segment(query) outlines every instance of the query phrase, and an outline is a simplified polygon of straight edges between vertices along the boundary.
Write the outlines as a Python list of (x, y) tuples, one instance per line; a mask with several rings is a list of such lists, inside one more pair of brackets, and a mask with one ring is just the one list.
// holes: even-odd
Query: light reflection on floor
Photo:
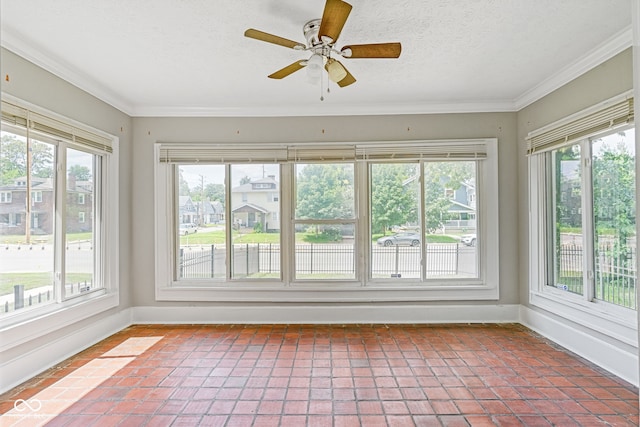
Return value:
[(0, 417), (0, 427), (19, 426), (31, 427), (42, 426), (49, 422), (117, 372), (162, 339), (164, 337), (131, 337), (101, 356), (89, 362), (27, 400), (20, 399), (14, 402), (14, 408)]

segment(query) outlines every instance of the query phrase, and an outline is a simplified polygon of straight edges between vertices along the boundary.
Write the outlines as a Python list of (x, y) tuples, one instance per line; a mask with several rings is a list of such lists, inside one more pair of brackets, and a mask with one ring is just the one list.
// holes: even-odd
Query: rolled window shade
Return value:
[(73, 125), (37, 112), (30, 111), (27, 109), (3, 100), (1, 104), (2, 118), (3, 122), (39, 133), (55, 139), (63, 139), (77, 145), (111, 153), (113, 152), (112, 143), (111, 139), (105, 136), (99, 135), (86, 129), (82, 129)]
[(530, 133), (527, 139), (527, 154), (533, 154), (547, 151), (567, 145), (607, 130), (626, 125), (634, 121), (634, 101), (632, 97), (625, 96), (615, 98), (598, 106), (583, 111), (564, 120)]
[(321, 145), (253, 144), (234, 144), (226, 145), (203, 143), (159, 143), (159, 161), (163, 163), (201, 163), (205, 164), (267, 162), (351, 162), (359, 160), (364, 161), (392, 161), (405, 160), (409, 161), (428, 160), (481, 160), (487, 158), (487, 149), (485, 140), (456, 140), (452, 141), (416, 141), (400, 143), (387, 142), (349, 145), (333, 144)]
[(334, 161), (354, 161), (356, 149), (354, 145), (328, 145), (323, 147), (313, 146), (303, 147), (305, 146), (290, 146), (288, 149), (288, 160), (292, 162)]
[(3, 101), (1, 104), (1, 114), (2, 122), (6, 122), (6, 123), (24, 128), (26, 128), (27, 124), (28, 110), (18, 106), (11, 104), (7, 103)]
[(383, 146), (369, 145), (359, 145), (356, 150), (357, 160), (389, 161), (404, 160), (477, 160), (487, 158), (486, 144), (479, 141), (453, 141), (451, 142), (441, 141), (435, 142), (425, 142), (417, 144), (392, 144)]
[(261, 145), (250, 145), (240, 146), (233, 144), (229, 146), (215, 145), (203, 143), (199, 144), (173, 143), (160, 143), (159, 156), (159, 161), (163, 163), (198, 163), (209, 164), (232, 163), (264, 163), (283, 162), (287, 161), (287, 151), (286, 147), (263, 144)]

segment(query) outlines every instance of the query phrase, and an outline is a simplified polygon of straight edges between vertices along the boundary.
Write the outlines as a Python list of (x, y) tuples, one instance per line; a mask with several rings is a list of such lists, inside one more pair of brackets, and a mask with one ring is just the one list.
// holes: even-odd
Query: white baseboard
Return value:
[(561, 322), (541, 311), (533, 310), (525, 306), (521, 306), (520, 315), (520, 323), (574, 353), (586, 359), (632, 384), (638, 386), (639, 382), (638, 361), (638, 348), (622, 341), (613, 339), (595, 331), (586, 330), (569, 321)]
[(258, 324), (262, 323), (279, 324), (320, 324), (417, 323), (517, 323), (519, 319), (519, 305), (416, 305), (411, 304), (327, 305), (320, 304), (260, 305), (223, 304), (214, 306), (182, 307), (133, 307), (132, 323), (143, 324)]
[(33, 342), (43, 341), (37, 347), (1, 364), (0, 369), (0, 394), (5, 392), (19, 385), (25, 381), (50, 368), (70, 357), (131, 325), (131, 309), (126, 309), (90, 323), (86, 322), (76, 322), (77, 328), (73, 332), (54, 340), (47, 340), (47, 336), (39, 338)]

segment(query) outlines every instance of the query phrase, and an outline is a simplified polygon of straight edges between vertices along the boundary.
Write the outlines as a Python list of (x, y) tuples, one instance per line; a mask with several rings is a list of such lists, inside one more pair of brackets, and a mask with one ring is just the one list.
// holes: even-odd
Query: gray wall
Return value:
[(519, 267), (520, 301), (523, 305), (528, 305), (528, 270), (529, 266), (528, 235), (528, 194), (526, 145), (525, 138), (529, 132), (556, 121), (632, 89), (633, 88), (632, 55), (631, 48), (623, 52), (518, 112), (517, 121), (518, 181), (519, 206), (518, 215), (520, 221), (518, 229), (520, 258)]
[(154, 214), (153, 185), (153, 142), (213, 142), (217, 143), (256, 142), (338, 142), (462, 138), (498, 138), (499, 153), (500, 241), (500, 304), (519, 304), (518, 281), (517, 207), (517, 175), (516, 113), (484, 113), (480, 114), (449, 114), (381, 116), (271, 118), (134, 118), (133, 183), (133, 247), (134, 265), (132, 277), (133, 306), (188, 305), (216, 305), (204, 303), (159, 303), (154, 300), (154, 225), (151, 220)]
[[(120, 139), (119, 151), (120, 187), (119, 213), (120, 231), (120, 282), (121, 292), (119, 309), (131, 307), (131, 300), (129, 290), (129, 280), (131, 272), (131, 248), (130, 244), (131, 226), (131, 219), (132, 119), (127, 115), (17, 55), (3, 48), (0, 52), (0, 72), (1, 78), (0, 89), (4, 92), (31, 103), (116, 136)], [(4, 78), (9, 75), (9, 82)]]
[[(632, 88), (632, 57), (629, 49), (517, 113), (447, 114), (381, 116), (270, 118), (132, 118), (81, 90), (8, 51), (2, 49), (1, 85), (2, 91), (120, 137), (120, 265), (121, 309), (132, 306), (193, 305), (184, 303), (157, 303), (154, 297), (153, 159), (152, 146), (154, 142), (194, 142), (201, 141), (221, 143), (252, 142), (305, 142), (398, 140), (495, 137), (499, 140), (500, 216), (500, 304), (527, 304), (528, 243), (527, 238), (527, 173), (524, 137), (530, 131)], [(3, 78), (9, 74), (9, 83)]]

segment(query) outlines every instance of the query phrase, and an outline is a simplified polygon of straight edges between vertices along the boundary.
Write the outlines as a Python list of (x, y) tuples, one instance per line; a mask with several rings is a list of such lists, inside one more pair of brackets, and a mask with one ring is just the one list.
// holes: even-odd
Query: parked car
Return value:
[(397, 233), (389, 236), (382, 237), (377, 240), (377, 244), (383, 246), (401, 245), (418, 246), (420, 245), (420, 236), (418, 233), (405, 232), (401, 233)]
[(180, 235), (186, 235), (192, 233), (196, 233), (197, 231), (197, 225), (193, 223), (184, 223), (180, 224), (179, 229)]
[(475, 246), (476, 244), (476, 234), (467, 234), (469, 235), (464, 235), (462, 236), (460, 242), (468, 246)]

